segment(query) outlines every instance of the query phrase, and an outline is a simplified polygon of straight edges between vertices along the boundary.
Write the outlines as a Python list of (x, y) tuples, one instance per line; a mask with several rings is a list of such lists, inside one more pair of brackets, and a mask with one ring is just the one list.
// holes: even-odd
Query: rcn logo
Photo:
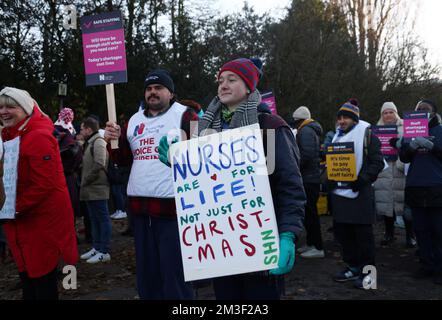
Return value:
[(144, 122), (143, 124), (142, 122), (141, 124), (136, 126), (134, 131), (133, 136), (135, 137), (142, 134), (144, 130), (145, 126)]

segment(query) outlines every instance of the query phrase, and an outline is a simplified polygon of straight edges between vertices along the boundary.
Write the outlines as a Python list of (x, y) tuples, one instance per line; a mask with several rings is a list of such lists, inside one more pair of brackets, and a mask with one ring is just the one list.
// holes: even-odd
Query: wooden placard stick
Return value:
[[(106, 95), (107, 103), (108, 117), (109, 121), (116, 123), (117, 123), (115, 101), (114, 84), (112, 83), (110, 84), (106, 84)], [(118, 149), (118, 140), (111, 140), (111, 148), (114, 149)]]

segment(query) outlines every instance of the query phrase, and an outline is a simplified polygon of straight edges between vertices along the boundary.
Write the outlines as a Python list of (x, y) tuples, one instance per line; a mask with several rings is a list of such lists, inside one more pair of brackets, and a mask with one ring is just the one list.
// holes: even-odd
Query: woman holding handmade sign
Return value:
[(416, 244), (412, 227), (412, 218), (404, 212), (404, 194), (405, 182), (404, 163), (398, 160), (398, 152), (395, 146), (391, 146), (389, 141), (393, 140), (394, 143), (397, 139), (397, 136), (403, 135), (403, 120), (399, 117), (396, 106), (393, 102), (385, 102), (381, 109), (381, 116), (376, 126), (372, 127), (373, 133), (381, 140), (381, 150), (389, 166), (380, 173), (374, 185), (377, 214), (384, 216), (385, 226), (385, 233), (381, 245), (389, 245), (395, 240), (394, 233), (395, 216), (403, 216), (406, 229), (406, 245), (410, 248), (415, 248)]
[(327, 146), (327, 172), (332, 204), (335, 235), (341, 245), (343, 259), (348, 267), (335, 275), (334, 280), (338, 282), (344, 282), (354, 280), (354, 285), (358, 288), (364, 288), (365, 284), (370, 282), (369, 275), (364, 274), (364, 267), (375, 264), (375, 247), (373, 229), (375, 219), (372, 184), (384, 167), (384, 163), (380, 148), (380, 140), (369, 131), (370, 124), (359, 119), (359, 108), (348, 102), (341, 106), (337, 114), (337, 118), (339, 126), (331, 144)]
[[(198, 133), (200, 137), (207, 133), (220, 132), (226, 129), (232, 129), (257, 124), (263, 129), (275, 129), (275, 170), (269, 177), (280, 240), (280, 254), (277, 268), (267, 272), (253, 272), (215, 278), (214, 283), (215, 294), (217, 299), (279, 299), (281, 292), (281, 278), (275, 276), (289, 273), (293, 266), (295, 258), (295, 239), (303, 229), (305, 195), (299, 168), (299, 152), (294, 138), (290, 128), (279, 116), (258, 112), (258, 107), (261, 102), (261, 96), (256, 87), (261, 76), (262, 62), (258, 59), (249, 59), (241, 58), (225, 63), (217, 75), (218, 83), (218, 95), (213, 99), (199, 123)], [(167, 162), (168, 143), (160, 145), (160, 160)]]
[[(0, 93), (0, 118), (3, 123), (2, 137), (5, 145), (5, 157), (10, 165), (14, 158), (18, 162), (9, 168), (8, 176), (15, 177), (7, 189), (6, 204), (0, 213), (0, 217), (8, 219), (3, 225), (8, 242), (18, 269), (23, 288), (23, 299), (27, 300), (42, 299), (58, 299), (57, 278), (57, 267), (60, 257), (68, 264), (76, 264), (78, 257), (75, 229), (72, 220), (73, 214), (70, 200), (64, 175), (57, 141), (53, 135), (54, 127), (50, 119), (40, 109), (36, 102), (26, 91), (6, 86)], [(15, 197), (16, 201), (7, 201)]]
[(413, 218), (414, 227), (419, 247), (419, 253), (423, 266), (415, 273), (415, 277), (420, 278), (433, 278), (436, 284), (442, 284), (442, 128), (440, 116), (437, 113), (437, 109), (435, 103), (429, 100), (424, 100), (417, 102), (416, 111), (427, 112), (429, 116), (428, 129), (428, 134), (411, 138), (405, 138), (405, 134), (402, 140), (399, 157), (405, 163), (410, 163), (410, 167), (406, 178), (405, 195), (405, 203), (411, 207)]

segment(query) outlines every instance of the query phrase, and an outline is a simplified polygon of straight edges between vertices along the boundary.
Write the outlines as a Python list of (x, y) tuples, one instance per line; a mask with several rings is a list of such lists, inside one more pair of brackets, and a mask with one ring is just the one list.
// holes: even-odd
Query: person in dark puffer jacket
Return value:
[(437, 112), (437, 108), (434, 102), (427, 100), (418, 101), (415, 111), (426, 111), (430, 113), (429, 130), (430, 138), (417, 137), (409, 141), (402, 141), (400, 149), (400, 160), (406, 163), (410, 163), (410, 167), (407, 175), (405, 191), (405, 203), (411, 207), (420, 256), (423, 266), (413, 275), (417, 278), (434, 278), (434, 282), (438, 284), (442, 284), (442, 130), (441, 119)]
[(320, 187), (320, 146), (321, 136), (323, 132), (321, 125), (316, 121), (311, 118), (311, 113), (307, 107), (301, 106), (294, 111), (293, 117), (297, 131), (296, 139), (300, 152), (300, 169), (307, 198), (305, 210), (305, 227), (307, 234), (306, 246), (302, 247), (298, 251), (303, 258), (322, 258), (325, 256), (323, 248), (320, 223), (317, 208), (317, 202), (319, 197)]

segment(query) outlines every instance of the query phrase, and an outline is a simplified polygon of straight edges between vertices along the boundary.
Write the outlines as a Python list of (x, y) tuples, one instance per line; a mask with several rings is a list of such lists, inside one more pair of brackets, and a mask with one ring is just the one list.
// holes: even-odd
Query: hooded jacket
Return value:
[(2, 129), (2, 137), (5, 142), (20, 136), (16, 207), (16, 219), (7, 221), (3, 226), (7, 239), (19, 272), (26, 272), (30, 278), (42, 277), (55, 269), (61, 257), (68, 264), (75, 264), (78, 259), (78, 254), (76, 236), (73, 219), (73, 213), (70, 201), (65, 179), (57, 141), (53, 135), (54, 127), (49, 118), (41, 113), (37, 106), (34, 106), (33, 113), (13, 127)]
[(320, 184), (320, 165), (321, 157), (320, 150), (321, 136), (323, 132), (321, 125), (313, 119), (307, 119), (302, 123), (297, 132), (296, 138), (300, 153), (300, 169), (304, 184), (305, 183), (313, 183)]

